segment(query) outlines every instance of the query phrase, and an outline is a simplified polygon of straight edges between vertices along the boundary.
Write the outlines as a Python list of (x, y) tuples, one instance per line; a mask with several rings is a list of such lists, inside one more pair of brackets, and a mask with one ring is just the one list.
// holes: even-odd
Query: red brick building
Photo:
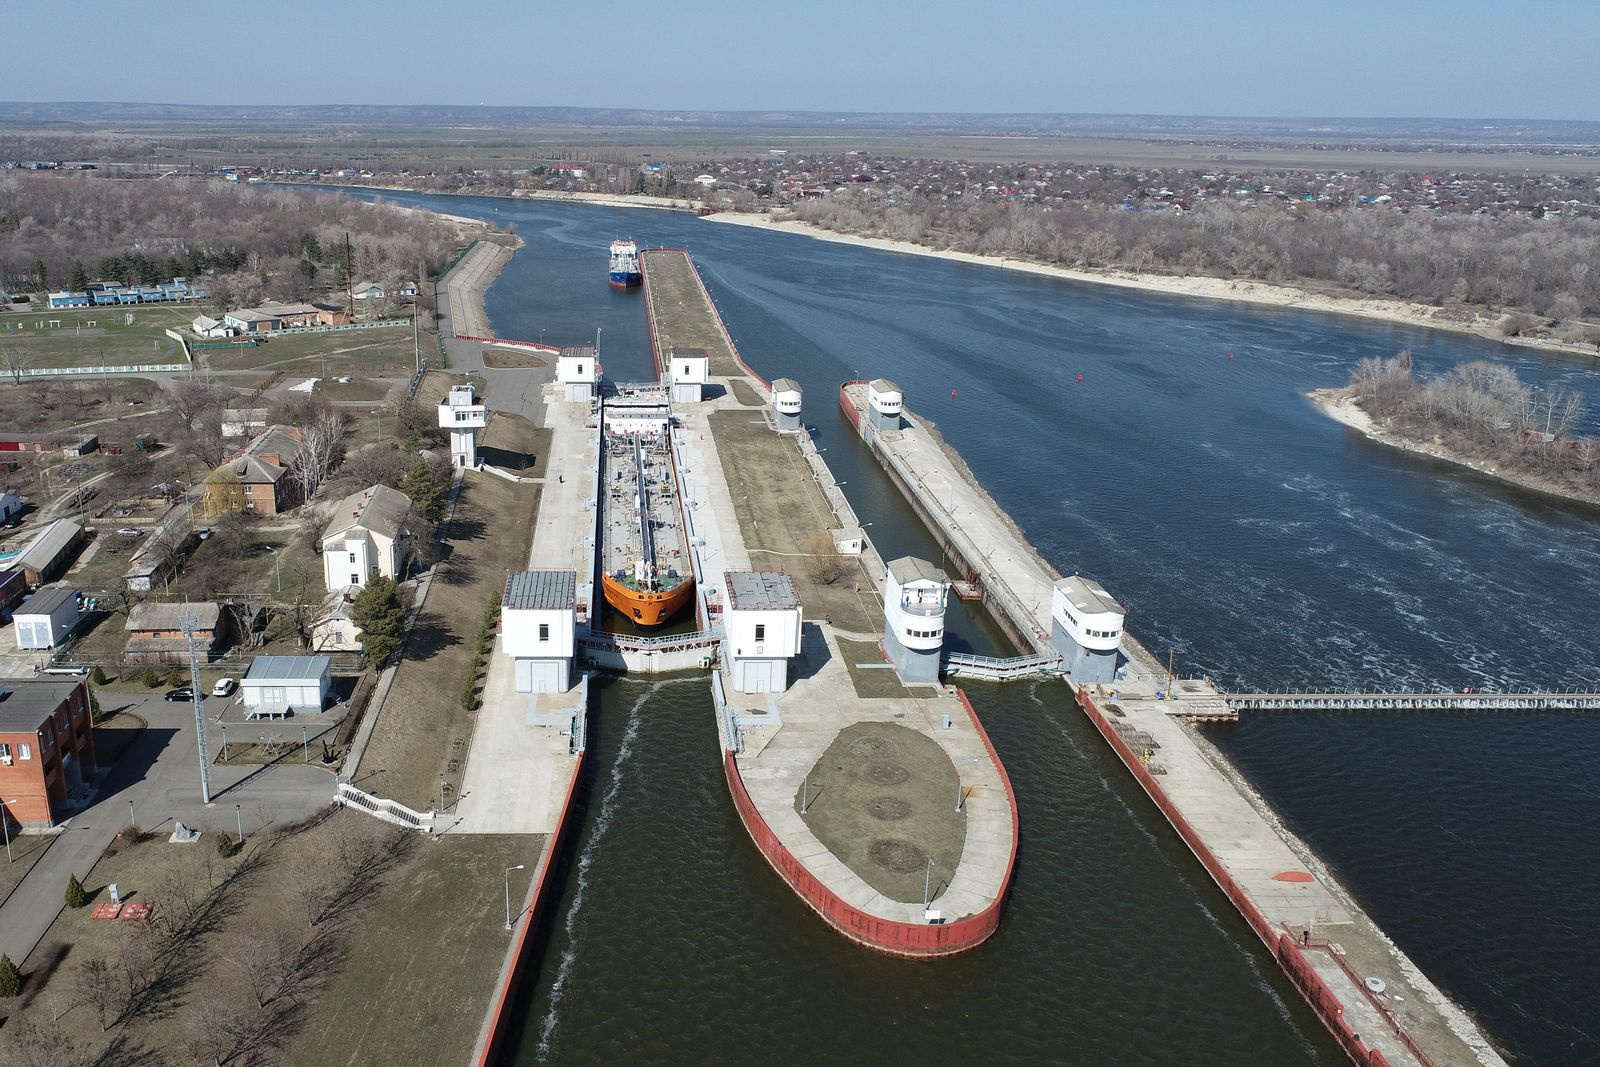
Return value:
[(87, 798), (87, 779), (96, 767), (86, 685), (83, 681), (0, 679), (0, 800), (14, 824), (40, 828), (52, 826), (75, 811), (74, 794), (80, 800)]

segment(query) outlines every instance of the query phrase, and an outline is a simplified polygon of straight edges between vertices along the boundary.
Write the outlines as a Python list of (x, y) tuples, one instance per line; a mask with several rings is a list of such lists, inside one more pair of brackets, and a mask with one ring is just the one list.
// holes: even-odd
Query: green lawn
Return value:
[(185, 328), (198, 312), (193, 305), (138, 305), (0, 315), (0, 345), (13, 346), (31, 358), (31, 367), (96, 367), (151, 363), (186, 362), (177, 341), (165, 335), (165, 330)]
[(262, 346), (207, 350), (197, 353), (203, 364), (215, 370), (270, 369), (280, 370), (287, 376), (328, 377), (383, 374), (406, 376), (415, 368), (416, 351), (412, 332), (406, 325), (363, 330), (272, 336)]

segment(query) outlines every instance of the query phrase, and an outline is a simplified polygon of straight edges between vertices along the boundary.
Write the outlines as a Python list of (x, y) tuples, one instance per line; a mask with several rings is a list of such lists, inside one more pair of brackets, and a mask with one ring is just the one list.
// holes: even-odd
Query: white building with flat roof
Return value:
[(597, 394), (602, 371), (595, 346), (566, 346), (559, 350), (556, 363), (556, 384), (567, 400), (573, 402), (591, 402)]
[(725, 572), (724, 583), (726, 601), (723, 615), (725, 660), (729, 664), (732, 688), (740, 693), (781, 693), (787, 689), (789, 660), (801, 651), (802, 607), (795, 583), (789, 575), (780, 571)]
[(709, 357), (703, 348), (673, 346), (670, 350), (667, 362), (667, 378), (671, 388), (671, 399), (673, 403), (698, 403), (703, 399), (705, 387), (709, 382)]
[(887, 564), (884, 586), (884, 648), (905, 683), (935, 683), (939, 678), (949, 584), (949, 579), (939, 568), (927, 561), (907, 556)]
[(508, 575), (501, 601), (501, 646), (504, 653), (513, 658), (515, 691), (525, 693), (565, 692), (571, 688), (576, 647), (576, 572), (571, 570), (517, 571)]
[(1063, 670), (1077, 683), (1101, 683), (1113, 681), (1119, 660), (1126, 610), (1098, 582), (1075, 575), (1056, 581), (1052, 595), (1052, 645), (1063, 658)]

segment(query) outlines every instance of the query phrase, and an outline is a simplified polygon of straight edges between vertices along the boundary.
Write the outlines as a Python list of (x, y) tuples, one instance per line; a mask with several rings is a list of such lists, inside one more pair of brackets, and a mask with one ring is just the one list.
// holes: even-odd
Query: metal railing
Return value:
[(722, 635), (718, 630), (708, 630), (685, 634), (656, 637), (648, 637), (600, 632), (593, 632), (579, 638), (579, 643), (594, 648), (621, 651), (666, 651), (713, 646), (721, 641)]
[(1550, 710), (1600, 711), (1600, 691), (1570, 691), (1474, 692), (1386, 692), (1364, 693), (1324, 691), (1299, 691), (1232, 693), (1223, 691), (1219, 694), (1236, 710), (1354, 710), (1399, 711), (1451, 710), (1474, 711), (1515, 711)]
[(391, 824), (431, 834), (435, 830), (436, 811), (418, 812), (398, 802), (366, 793), (348, 782), (337, 782), (335, 801), (342, 806), (355, 808)]
[(1062, 657), (1058, 655), (1026, 655), (1007, 658), (991, 657), (962, 653), (947, 653), (943, 659), (944, 674), (954, 676), (1007, 680), (1061, 672)]

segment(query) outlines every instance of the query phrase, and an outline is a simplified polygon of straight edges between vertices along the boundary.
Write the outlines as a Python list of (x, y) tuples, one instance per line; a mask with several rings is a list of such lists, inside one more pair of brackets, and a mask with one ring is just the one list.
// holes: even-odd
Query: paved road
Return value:
[[(64, 830), (0, 908), (0, 951), (20, 963), (33, 950), (63, 907), (63, 893), (70, 875), (75, 874), (92, 890), (98, 884), (88, 875), (107, 845), (130, 820), (130, 800), (136, 822), (147, 830), (171, 831), (175, 819), (200, 828), (216, 827), (232, 833), (238, 816), (248, 834), (268, 823), (301, 818), (332, 801), (334, 777), (315, 767), (284, 765), (268, 768), (212, 764), (212, 805), (206, 806), (200, 799), (197, 749), (191, 705), (165, 703), (160, 693), (135, 696), (100, 690), (104, 710), (126, 708), (150, 722), (148, 727), (104, 778), (93, 805), (67, 822)], [(220, 751), (221, 733), (214, 719), (219, 709), (208, 706), (207, 742), (213, 757)], [(249, 735), (276, 730), (288, 736), (299, 731), (296, 726), (251, 724)]]

